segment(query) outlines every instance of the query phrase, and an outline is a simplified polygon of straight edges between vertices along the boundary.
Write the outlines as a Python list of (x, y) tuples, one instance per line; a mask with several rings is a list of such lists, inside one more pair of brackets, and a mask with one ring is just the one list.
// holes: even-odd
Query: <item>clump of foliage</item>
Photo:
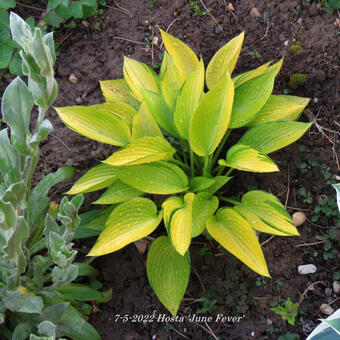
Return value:
[(304, 86), (306, 82), (307, 78), (307, 75), (305, 74), (292, 74), (290, 77), (288, 85), (293, 89), (297, 89), (300, 86)]
[[(50, 121), (44, 118), (45, 112), (54, 101), (57, 95), (58, 89), (54, 74), (55, 50), (52, 32), (43, 36), (40, 28), (32, 32), (28, 24), (15, 14), (11, 13), (10, 27), (13, 38), (22, 48), (20, 54), (23, 60), (23, 72), (28, 78), (28, 86), (18, 77), (12, 81), (5, 91), (2, 101), (2, 117), (8, 128), (0, 130), (0, 304), (0, 334), (7, 339), (53, 340), (57, 337), (64, 336), (74, 339), (100, 339), (99, 335), (91, 325), (87, 323), (75, 306), (84, 312), (91, 313), (92, 307), (84, 301), (102, 302), (110, 298), (110, 292), (103, 293), (80, 283), (74, 283), (79, 277), (94, 273), (94, 268), (87, 263), (74, 263), (77, 252), (71, 248), (74, 232), (80, 222), (78, 211), (83, 201), (83, 195), (76, 196), (70, 201), (64, 196), (59, 206), (46, 196), (51, 187), (63, 180), (73, 178), (74, 168), (65, 167), (47, 175), (31, 191), (31, 181), (39, 159), (39, 143), (46, 139), (52, 128)], [(30, 116), (34, 105), (38, 111), (38, 117), (34, 128), (30, 132)]]
[[(57, 29), (62, 23), (66, 26), (72, 28), (76, 27), (76, 23), (71, 19), (84, 19), (98, 14), (102, 10), (98, 9), (99, 5), (104, 6), (106, 5), (105, 0), (81, 0), (77, 1), (69, 0), (49, 0), (46, 9), (41, 9), (41, 15), (36, 27), (34, 18), (28, 17), (25, 21), (33, 28), (40, 27), (44, 32), (48, 25)], [(0, 48), (1, 52), (0, 57), (0, 69), (8, 69), (13, 74), (22, 75), (21, 63), (21, 59), (19, 55), (20, 45), (10, 38), (9, 15), (8, 10), (15, 8), (17, 4), (15, 0), (0, 0)]]
[(272, 310), (276, 313), (280, 315), (283, 320), (287, 320), (290, 325), (294, 326), (296, 317), (298, 312), (299, 304), (297, 303), (294, 304), (291, 300), (289, 296), (285, 302), (284, 306), (279, 305), (279, 306), (272, 308)]
[[(233, 170), (256, 172), (271, 172), (280, 170), (268, 154), (294, 142), (306, 132), (311, 124), (296, 121), (310, 99), (292, 96), (272, 95), (275, 78), (282, 64), (282, 60), (272, 66), (270, 62), (250, 71), (231, 78), (244, 38), (243, 32), (218, 50), (205, 70), (204, 64), (187, 45), (178, 39), (161, 30), (165, 50), (159, 76), (146, 64), (124, 57), (124, 79), (102, 81), (100, 85), (107, 103), (90, 106), (73, 106), (56, 108), (60, 117), (69, 128), (91, 139), (122, 147), (110, 157), (89, 171), (75, 183), (68, 194), (86, 193), (109, 187), (94, 204), (109, 204), (113, 209), (106, 219), (105, 227), (89, 255), (98, 256), (116, 251), (127, 245), (152, 233), (163, 219), (167, 235), (158, 237), (153, 242), (147, 256), (147, 273), (150, 283), (159, 299), (172, 314), (176, 314), (187, 287), (190, 274), (190, 261), (189, 248), (192, 238), (200, 235), (205, 230), (228, 251), (261, 275), (270, 276), (265, 260), (254, 230), (283, 236), (298, 235), (298, 231), (281, 203), (275, 196), (256, 189), (245, 194), (240, 201), (229, 198), (226, 186), (232, 179), (231, 174)], [(225, 155), (225, 146), (229, 136), (236, 128), (249, 128), (235, 145), (229, 146)], [(154, 204), (161, 196), (163, 201), (160, 205)]]

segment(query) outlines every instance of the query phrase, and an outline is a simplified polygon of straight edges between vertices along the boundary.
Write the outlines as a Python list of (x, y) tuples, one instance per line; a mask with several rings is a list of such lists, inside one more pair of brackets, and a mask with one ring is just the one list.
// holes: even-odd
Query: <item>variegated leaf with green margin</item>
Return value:
[(192, 237), (198, 236), (203, 232), (206, 227), (206, 222), (208, 218), (214, 214), (218, 207), (219, 203), (217, 196), (211, 196), (211, 194), (207, 192), (201, 192), (196, 194), (195, 198), (193, 202), (192, 217)]
[(308, 98), (298, 97), (294, 96), (282, 95), (271, 95), (265, 105), (256, 116), (247, 126), (255, 126), (266, 122), (275, 121), (293, 121), (298, 119), (301, 113), (309, 102), (311, 100)]
[(153, 202), (146, 198), (135, 198), (118, 206), (108, 218), (105, 229), (103, 231), (99, 236), (94, 246), (88, 255), (91, 256), (97, 256), (107, 254), (118, 250), (129, 244), (146, 236), (153, 232), (159, 224), (162, 218), (162, 215), (157, 213), (157, 208)]
[(260, 232), (276, 235), (283, 236), (287, 236), (292, 235), (288, 233), (274, 228), (269, 225), (262, 220), (255, 214), (242, 205), (237, 205), (232, 208), (235, 210), (246, 219), (253, 229), (254, 229)]
[(180, 40), (174, 37), (168, 33), (160, 29), (161, 34), (164, 45), (167, 51), (172, 58), (175, 64), (180, 71), (187, 77), (195, 70), (199, 63), (199, 61), (197, 57), (190, 47), (188, 46)]
[(102, 163), (109, 164), (115, 166), (130, 165), (134, 165), (155, 162), (163, 160), (168, 160), (172, 159), (173, 155), (176, 151), (163, 137), (155, 137), (144, 137), (133, 140), (122, 148), (114, 153), (114, 154)]
[(259, 243), (253, 230), (247, 221), (239, 214), (231, 208), (220, 208), (216, 214), (208, 219), (206, 224), (209, 234), (227, 250), (256, 272), (264, 276), (270, 277), (266, 263)]
[(134, 117), (137, 113), (136, 109), (130, 105), (126, 103), (122, 102), (118, 102), (114, 103), (105, 103), (94, 105), (93, 104), (92, 108), (97, 109), (96, 108), (108, 110), (120, 118), (127, 123), (127, 124), (131, 129), (132, 125), (132, 122)]
[(171, 218), (174, 212), (180, 208), (184, 207), (184, 201), (182, 197), (178, 196), (174, 196), (165, 200), (162, 205), (163, 211), (163, 217), (165, 226), (169, 234), (170, 228), (170, 224)]
[(279, 171), (279, 169), (273, 160), (270, 159), (267, 155), (260, 152), (247, 145), (241, 144), (236, 144), (228, 150), (226, 160), (221, 159), (217, 162), (220, 165), (233, 168), (244, 171), (259, 172), (272, 172)]
[(100, 81), (100, 86), (102, 93), (104, 97), (107, 102), (123, 102), (128, 104), (132, 106), (137, 109), (139, 106), (139, 102), (134, 98), (129, 89), (124, 79), (114, 79), (112, 80)]
[(158, 124), (164, 129), (168, 132), (175, 136), (179, 135), (176, 129), (174, 124), (172, 115), (172, 111), (165, 101), (162, 95), (143, 89), (141, 91), (143, 95), (146, 104), (152, 115)]
[(169, 311), (174, 316), (176, 316), (181, 302), (183, 298), (189, 281), (190, 273), (190, 260), (189, 251), (183, 257), (175, 250), (169, 238), (165, 236), (161, 236), (154, 240), (148, 253), (146, 266), (148, 279), (152, 288), (161, 302)]
[(65, 194), (75, 195), (73, 194), (86, 193), (96, 191), (107, 187), (111, 185), (118, 178), (117, 175), (119, 168), (104, 164), (100, 164), (87, 171), (83, 176), (79, 178), (69, 191)]
[(164, 98), (169, 107), (172, 109), (175, 103), (176, 98), (182, 86), (183, 82), (185, 78), (184, 74), (178, 69), (170, 56), (166, 52), (163, 58), (164, 64), (162, 62), (163, 71), (162, 68), (160, 73), (161, 79), (161, 91)]
[(149, 136), (158, 136), (163, 137), (163, 135), (153, 116), (152, 115), (145, 102), (143, 102), (140, 106), (139, 110), (137, 114), (133, 119), (132, 132), (132, 139), (134, 139)]
[(214, 178), (210, 178), (202, 176), (198, 176), (190, 179), (190, 182), (189, 186), (191, 191), (196, 192), (202, 191), (207, 189), (212, 186), (215, 182)]
[(288, 235), (299, 235), (299, 234), (290, 216), (287, 212), (284, 207), (278, 199), (274, 196), (270, 194), (263, 191), (254, 190), (256, 191), (251, 191), (243, 195), (240, 206), (248, 210), (252, 213), (256, 215), (264, 222), (269, 225), (273, 228)]
[(234, 177), (220, 176), (217, 176), (212, 178), (216, 182), (210, 186), (209, 187), (204, 190), (212, 195), (224, 186), (227, 182), (233, 178)]
[(160, 67), (159, 76), (161, 80), (164, 78), (165, 72), (167, 68), (169, 63), (174, 63), (171, 57), (165, 49), (163, 56), (162, 62)]
[(176, 165), (165, 162), (155, 162), (155, 163), (135, 165), (120, 168), (119, 174), (119, 178), (125, 183), (145, 192), (155, 194), (171, 194), (185, 191), (188, 187), (188, 180), (184, 172)]
[(192, 117), (189, 130), (189, 140), (190, 146), (195, 153), (200, 156), (206, 156), (212, 154), (222, 139), (229, 125), (234, 95), (234, 86), (229, 74), (226, 74), (222, 81), (205, 95), (201, 101)]
[(242, 137), (239, 141), (240, 144), (248, 145), (252, 147), (260, 152), (267, 154), (271, 153), (284, 147), (291, 144), (300, 138), (310, 127), (313, 123), (307, 123), (287, 121), (279, 121), (277, 122), (269, 122), (258, 125), (249, 129)]
[(55, 108), (61, 119), (70, 129), (78, 133), (87, 137), (103, 143), (119, 146), (123, 146), (129, 142), (131, 138), (131, 132), (129, 126), (120, 118), (108, 110), (95, 108), (88, 106), (69, 106), (65, 107)]
[(273, 90), (274, 83), (275, 77), (275, 70), (265, 73), (258, 77), (252, 79), (239, 86), (235, 91), (234, 103), (231, 116), (229, 128), (238, 128), (246, 125), (250, 122), (266, 103), (269, 97)]
[(266, 63), (253, 70), (244, 73), (237, 76), (233, 78), (233, 80), (235, 87), (236, 88), (248, 81), (264, 74), (265, 73), (275, 70), (275, 76), (278, 74), (281, 68), (283, 62), (283, 58), (276, 63), (270, 66), (271, 62)]
[(183, 207), (176, 210), (172, 216), (170, 223), (170, 234), (172, 243), (178, 253), (184, 256), (187, 251), (189, 247), (191, 242), (192, 228), (192, 221), (193, 217), (192, 213), (193, 207), (193, 202), (195, 197), (195, 193), (187, 193), (184, 197), (184, 203)]
[(241, 50), (244, 38), (244, 32), (243, 32), (231, 40), (216, 52), (209, 64), (207, 68), (206, 75), (206, 82), (209, 89), (211, 89), (219, 84), (219, 83), (227, 73), (231, 75), (234, 69)]
[(93, 202), (93, 204), (113, 204), (123, 202), (128, 200), (132, 198), (140, 196), (144, 194), (144, 192), (139, 190), (124, 183), (118, 179), (112, 184), (110, 186), (97, 201)]
[(124, 62), (123, 66), (124, 78), (126, 82), (131, 90), (133, 95), (139, 102), (143, 102), (143, 96), (140, 89), (146, 89), (153, 92), (159, 93), (159, 80), (157, 75), (150, 67), (143, 63), (133, 59), (124, 56)]
[(177, 98), (174, 111), (173, 116), (174, 123), (176, 127), (182, 138), (189, 139), (189, 128), (191, 119), (198, 106), (203, 94), (204, 84), (204, 65), (202, 59), (200, 63), (197, 67), (190, 75), (186, 80), (183, 85)]
[(272, 62), (267, 62), (269, 63), (264, 64), (253, 70), (249, 71), (246, 72), (232, 78), (232, 79), (234, 83), (235, 89), (244, 83), (265, 73), (265, 72), (267, 68), (271, 63)]

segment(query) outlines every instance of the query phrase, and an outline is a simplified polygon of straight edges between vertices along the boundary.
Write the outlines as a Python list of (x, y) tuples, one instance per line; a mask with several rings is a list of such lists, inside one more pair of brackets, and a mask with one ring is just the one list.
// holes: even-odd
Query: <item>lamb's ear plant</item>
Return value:
[[(61, 181), (73, 178), (74, 168), (65, 167), (47, 175), (32, 189), (31, 181), (39, 159), (39, 143), (47, 138), (48, 133), (52, 130), (52, 123), (44, 117), (46, 111), (56, 98), (58, 88), (54, 76), (53, 65), (55, 61), (55, 51), (52, 33), (43, 36), (39, 28), (34, 31), (18, 16), (12, 13), (10, 19), (11, 32), (14, 40), (22, 47), (23, 70), (28, 79), (28, 86), (19, 77), (12, 81), (5, 91), (2, 100), (2, 120), (8, 126), (0, 131), (0, 332), (1, 339), (23, 340), (28, 338), (34, 340), (39, 339), (52, 340), (63, 336), (73, 339), (100, 339), (99, 335), (91, 325), (86, 322), (82, 315), (91, 312), (92, 307), (84, 301), (104, 301), (110, 297), (110, 292), (103, 293), (84, 284), (79, 283), (79, 277), (91, 274), (96, 270), (88, 263), (74, 263), (76, 251), (72, 249), (73, 234), (80, 221), (78, 211), (83, 201), (83, 196), (79, 195), (70, 200), (64, 197), (58, 205), (47, 197), (50, 188)], [(31, 111), (35, 107), (39, 113), (34, 127), (30, 129)]]
[[(160, 31), (166, 48), (159, 75), (146, 65), (130, 58), (124, 57), (124, 79), (101, 81), (101, 88), (107, 103), (90, 106), (76, 106), (55, 108), (60, 117), (69, 128), (85, 136), (101, 142), (122, 147), (110, 157), (83, 175), (67, 194), (84, 193), (108, 188), (94, 204), (109, 204), (112, 212), (104, 211), (105, 227), (89, 255), (94, 256), (108, 254), (152, 233), (163, 220), (167, 235), (158, 237), (153, 241), (147, 257), (147, 274), (152, 287), (160, 300), (172, 314), (176, 314), (187, 287), (190, 274), (190, 262), (189, 247), (192, 239), (206, 231), (227, 250), (261, 275), (270, 276), (261, 248), (254, 231), (284, 236), (299, 235), (290, 217), (279, 200), (271, 194), (258, 190), (247, 192), (239, 202), (227, 196), (232, 171), (269, 172), (279, 171), (278, 167), (268, 154), (287, 146), (301, 137), (310, 127), (309, 123), (296, 122), (310, 99), (293, 96), (272, 95), (274, 80), (281, 67), (282, 60), (273, 65), (269, 62), (251, 71), (232, 77), (232, 73), (241, 50), (244, 34), (240, 34), (218, 50), (206, 68), (203, 63), (188, 46), (168, 33)], [(235, 145), (228, 145), (226, 141), (235, 128), (249, 128)], [(155, 204), (160, 198), (164, 197), (161, 204)]]

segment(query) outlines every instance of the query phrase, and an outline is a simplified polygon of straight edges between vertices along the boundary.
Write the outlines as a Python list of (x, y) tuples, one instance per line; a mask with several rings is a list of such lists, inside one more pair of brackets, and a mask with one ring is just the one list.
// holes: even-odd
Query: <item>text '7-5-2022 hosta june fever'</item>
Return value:
[[(300, 235), (285, 208), (275, 196), (260, 190), (249, 191), (238, 201), (228, 198), (227, 194), (232, 171), (269, 172), (279, 171), (278, 165), (267, 155), (296, 141), (307, 131), (311, 124), (296, 121), (310, 99), (284, 95), (272, 95), (274, 81), (282, 64), (282, 60), (274, 64), (269, 62), (253, 70), (232, 77), (232, 73), (240, 53), (245, 33), (237, 36), (217, 51), (207, 67), (185, 43), (161, 30), (162, 38), (166, 49), (158, 75), (144, 63), (125, 57), (123, 66), (124, 78), (102, 81), (101, 88), (106, 102), (98, 105), (60, 107), (56, 109), (60, 117), (69, 128), (87, 137), (97, 141), (121, 147), (107, 159), (84, 174), (73, 186), (68, 194), (86, 193), (108, 188), (95, 203), (111, 205), (99, 217), (103, 221), (101, 232), (89, 255), (98, 256), (111, 253), (154, 232), (163, 220), (167, 236), (159, 236), (152, 243), (148, 253), (146, 266), (148, 279), (159, 300), (175, 316), (188, 284), (190, 273), (190, 260), (189, 247), (192, 239), (206, 231), (228, 251), (257, 273), (270, 277), (261, 248), (254, 231), (283, 236)], [(227, 139), (234, 129), (246, 127), (246, 131), (235, 145), (226, 147)]]

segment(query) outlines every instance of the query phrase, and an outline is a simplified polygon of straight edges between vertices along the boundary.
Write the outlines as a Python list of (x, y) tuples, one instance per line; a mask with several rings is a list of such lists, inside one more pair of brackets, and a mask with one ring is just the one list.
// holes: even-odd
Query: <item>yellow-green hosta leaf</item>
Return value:
[(311, 99), (302, 97), (283, 95), (271, 95), (265, 105), (256, 116), (248, 125), (251, 126), (255, 126), (266, 122), (275, 121), (293, 121), (298, 119), (301, 113), (309, 102)]
[(185, 256), (181, 256), (174, 248), (169, 238), (165, 236), (161, 236), (154, 240), (147, 255), (147, 262), (146, 266), (148, 279), (152, 288), (161, 302), (169, 311), (175, 317), (185, 293), (189, 281), (190, 273), (190, 257), (188, 251)]
[(282, 236), (292, 235), (287, 233), (274, 228), (269, 225), (262, 220), (255, 214), (250, 211), (242, 205), (238, 205), (233, 207), (234, 211), (235, 210), (246, 219), (253, 229), (254, 229), (260, 232), (277, 235)]
[(206, 80), (208, 88), (211, 89), (219, 84), (219, 83), (227, 73), (231, 75), (234, 69), (239, 55), (241, 50), (244, 38), (244, 32), (243, 32), (231, 40), (216, 52), (209, 64), (207, 68), (206, 75)]
[(235, 90), (234, 105), (233, 105), (229, 128), (238, 128), (246, 125), (250, 122), (266, 103), (269, 97), (273, 90), (275, 76), (275, 72), (271, 71), (252, 79), (246, 82), (240, 86)]
[(206, 156), (212, 154), (222, 139), (228, 127), (230, 119), (234, 95), (234, 86), (229, 74), (226, 74), (222, 81), (205, 95), (201, 101), (192, 117), (189, 130), (189, 142), (192, 149), (198, 156)]
[(254, 190), (256, 191), (251, 191), (243, 195), (240, 206), (245, 208), (251, 212), (256, 215), (267, 224), (268, 224), (273, 228), (286, 234), (287, 235), (299, 235), (299, 234), (290, 216), (287, 212), (284, 207), (278, 199), (274, 196), (268, 193), (262, 191)]
[(163, 137), (162, 133), (160, 129), (152, 115), (145, 102), (143, 102), (140, 106), (139, 110), (137, 114), (133, 119), (132, 132), (132, 139), (134, 139), (149, 136), (158, 136)]
[(164, 72), (161, 68), (161, 74), (164, 73), (161, 77), (161, 91), (164, 98), (169, 107), (173, 108), (176, 98), (182, 86), (185, 76), (181, 72), (176, 66), (171, 57), (165, 52), (163, 60), (167, 60), (165, 66), (161, 65), (164, 67)]
[(191, 119), (194, 113), (197, 108), (201, 98), (203, 94), (204, 84), (204, 65), (202, 59), (200, 63), (197, 67), (191, 74), (184, 83), (178, 96), (176, 101), (175, 108), (173, 113), (173, 117), (174, 123), (176, 127), (182, 138), (189, 139), (189, 128)]
[(131, 138), (131, 132), (129, 126), (122, 119), (105, 109), (94, 108), (90, 106), (70, 106), (66, 107), (55, 108), (61, 119), (70, 129), (78, 133), (87, 137), (103, 143), (119, 146), (123, 146), (129, 142)]
[(75, 194), (93, 192), (105, 188), (109, 186), (118, 179), (117, 175), (119, 170), (119, 168), (104, 164), (99, 165), (94, 167), (88, 171), (81, 177), (80, 177), (72, 187), (66, 194), (75, 195)]
[(120, 118), (127, 123), (127, 124), (131, 129), (132, 125), (132, 122), (134, 117), (137, 113), (136, 109), (130, 105), (126, 103), (122, 102), (116, 102), (114, 103), (105, 103), (93, 105), (92, 108), (96, 109), (96, 108), (100, 109), (104, 109), (111, 112)]
[(142, 89), (142, 93), (146, 104), (152, 115), (158, 124), (164, 129), (168, 132), (175, 136), (178, 136), (178, 133), (173, 122), (172, 111), (165, 101), (162, 95), (157, 93)]
[(206, 222), (208, 218), (214, 214), (218, 207), (219, 203), (217, 196), (211, 196), (211, 194), (207, 192), (201, 192), (196, 194), (195, 198), (193, 202), (192, 217), (192, 237), (198, 236), (203, 232), (206, 227)]
[(133, 140), (122, 148), (114, 153), (113, 155), (104, 161), (105, 164), (109, 164), (115, 166), (130, 165), (134, 165), (155, 162), (163, 160), (168, 160), (172, 159), (172, 157), (176, 150), (162, 137), (144, 137), (137, 139)]
[(172, 58), (175, 64), (180, 71), (187, 77), (195, 70), (199, 63), (199, 61), (197, 57), (190, 47), (188, 46), (180, 40), (160, 29), (161, 34), (164, 45), (167, 51)]
[(119, 178), (125, 183), (145, 192), (155, 194), (171, 194), (185, 191), (188, 186), (188, 180), (184, 172), (176, 165), (165, 162), (157, 162), (155, 163), (145, 164), (122, 167), (119, 172)]
[(159, 73), (159, 78), (162, 80), (165, 74), (166, 69), (167, 69), (169, 63), (173, 63), (173, 61), (171, 57), (166, 50), (164, 52), (162, 61)]
[(174, 212), (180, 208), (182, 208), (184, 204), (184, 202), (183, 198), (178, 196), (174, 196), (169, 198), (163, 202), (162, 206), (163, 210), (163, 217), (165, 225), (168, 231), (169, 231), (171, 218)]
[(222, 176), (215, 176), (217, 177), (213, 177), (213, 179), (215, 182), (214, 184), (208, 187), (208, 188), (204, 190), (212, 195), (213, 194), (223, 187), (228, 181), (232, 179), (232, 177)]
[(113, 204), (123, 202), (128, 200), (132, 198), (140, 196), (144, 194), (144, 192), (139, 190), (124, 183), (120, 180), (118, 179), (108, 188), (98, 200), (93, 203), (94, 204)]
[(253, 230), (247, 221), (239, 214), (231, 208), (221, 208), (215, 215), (210, 217), (207, 221), (207, 229), (210, 235), (227, 250), (243, 262), (250, 268), (256, 272), (264, 276), (270, 277), (264, 257), (259, 243)]
[(192, 228), (192, 218), (193, 202), (195, 197), (195, 193), (189, 193), (184, 196), (184, 206), (175, 211), (171, 219), (170, 226), (170, 230), (171, 240), (177, 252), (183, 256), (184, 256), (187, 251), (189, 247), (191, 242)]
[(293, 143), (301, 137), (308, 130), (312, 123), (307, 123), (287, 121), (280, 121), (276, 122), (269, 122), (258, 125), (249, 129), (242, 137), (239, 142), (239, 143), (251, 146), (252, 147), (260, 152), (267, 154), (273, 152)]
[(272, 63), (270, 62), (267, 63), (262, 65), (255, 69), (241, 74), (233, 78), (235, 89), (244, 83), (263, 74), (264, 74), (267, 69), (267, 67)]
[(191, 178), (190, 183), (190, 190), (194, 192), (197, 192), (205, 190), (212, 186), (214, 183), (215, 185), (215, 179), (202, 176), (199, 176)]
[(129, 89), (124, 79), (112, 79), (114, 80), (110, 80), (100, 81), (100, 87), (104, 97), (107, 102), (125, 102), (125, 103), (129, 104), (135, 108), (138, 108), (139, 104), (137, 100), (134, 98)]
[(118, 250), (129, 244), (146, 236), (153, 232), (159, 224), (163, 216), (157, 214), (157, 209), (154, 203), (150, 200), (146, 198), (135, 198), (116, 207), (106, 222), (106, 226), (102, 233), (99, 236), (94, 246), (88, 255), (91, 256), (98, 256), (107, 254)]
[(124, 78), (136, 99), (140, 102), (144, 101), (143, 100), (143, 96), (140, 89), (146, 89), (158, 93), (159, 91), (158, 77), (154, 71), (150, 67), (143, 63), (127, 57), (124, 57), (124, 64), (123, 66)]
[(266, 72), (270, 72), (274, 70), (275, 72), (275, 77), (278, 74), (282, 66), (283, 62), (283, 58), (281, 58), (278, 62), (270, 66), (266, 69)]
[(229, 167), (244, 171), (259, 172), (270, 172), (279, 171), (279, 169), (273, 160), (270, 159), (267, 155), (260, 152), (247, 145), (241, 144), (236, 144), (228, 150), (226, 160), (220, 159), (217, 164)]

